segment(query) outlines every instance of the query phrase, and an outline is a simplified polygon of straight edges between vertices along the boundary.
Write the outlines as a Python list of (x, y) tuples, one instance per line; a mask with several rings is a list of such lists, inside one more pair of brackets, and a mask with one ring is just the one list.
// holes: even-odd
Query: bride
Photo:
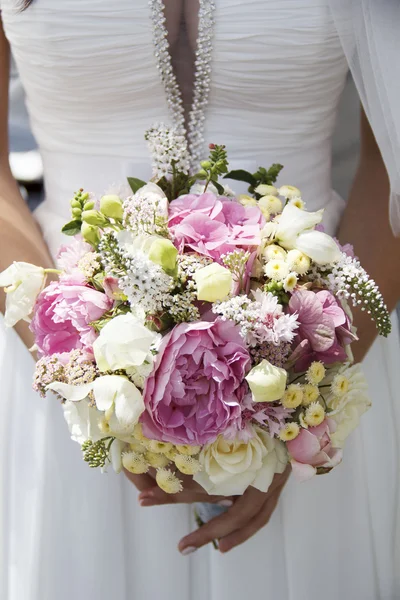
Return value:
[[(393, 237), (388, 216), (389, 181), (378, 146), (365, 116), (361, 120), (362, 149), (360, 165), (347, 206), (331, 189), (331, 139), (339, 100), (350, 61), (390, 173), (397, 168), (376, 113), (381, 109), (392, 135), (395, 130), (383, 80), (374, 104), (357, 74), (361, 59), (349, 51), (345, 2), (324, 0), (215, 0), (134, 0), (27, 0), (23, 11), (18, 0), (0, 0), (0, 272), (14, 259), (49, 266), (62, 239), (58, 231), (68, 216), (70, 194), (81, 187), (100, 195), (112, 184), (123, 185), (126, 175), (151, 176), (143, 134), (155, 121), (185, 126), (194, 159), (204, 156), (207, 141), (227, 144), (231, 165), (251, 170), (276, 161), (286, 165), (280, 182), (299, 186), (310, 210), (325, 208), (325, 227), (332, 233), (337, 227), (340, 240), (352, 242), (363, 265), (378, 282), (391, 310), (400, 297), (400, 242)], [(129, 479), (90, 471), (69, 437), (59, 404), (51, 398), (42, 401), (30, 390), (33, 360), (17, 335), (0, 324), (0, 488), (0, 597), (5, 600), (134, 600), (238, 600), (250, 594), (280, 600), (399, 599), (400, 583), (396, 578), (396, 548), (399, 543), (399, 451), (396, 430), (399, 426), (398, 389), (399, 342), (396, 322), (389, 340), (376, 340), (373, 324), (362, 314), (356, 316), (360, 335), (356, 359), (364, 359), (374, 405), (349, 443), (343, 464), (327, 477), (318, 477), (306, 485), (278, 478), (268, 495), (252, 490), (229, 509), (221, 527), (216, 521), (197, 531), (192, 520), (190, 503), (202, 498), (195, 489), (172, 499), (173, 506), (157, 506), (172, 500), (153, 490), (147, 476)], [(10, 46), (25, 88), (32, 125), (43, 157), (46, 199), (32, 219), (10, 174), (7, 156), (7, 89)], [(29, 329), (21, 327), (19, 333), (28, 348), (31, 343)], [(206, 542), (221, 537), (220, 553)], [(396, 208), (393, 198), (391, 215), (394, 223)]]

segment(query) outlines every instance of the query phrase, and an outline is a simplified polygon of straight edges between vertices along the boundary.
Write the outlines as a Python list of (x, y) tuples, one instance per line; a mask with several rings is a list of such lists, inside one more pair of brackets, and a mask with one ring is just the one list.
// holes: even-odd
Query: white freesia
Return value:
[(297, 237), (296, 244), (296, 248), (312, 259), (316, 263), (322, 265), (331, 264), (341, 259), (341, 252), (335, 240), (329, 235), (319, 231), (309, 231), (301, 234)]
[(100, 334), (93, 344), (93, 350), (96, 362), (100, 371), (112, 371), (122, 369), (128, 369), (140, 366), (153, 360), (150, 351), (151, 346), (157, 342), (160, 337), (157, 333), (151, 331), (143, 325), (141, 321), (133, 315), (129, 313), (127, 314), (118, 316), (111, 320), (101, 329)]
[(99, 426), (102, 416), (96, 408), (91, 406), (88, 402), (78, 402), (67, 400), (62, 405), (65, 419), (68, 425), (72, 440), (82, 444), (89, 439), (94, 442), (99, 440), (104, 437), (104, 433), (101, 431)]
[[(57, 393), (70, 402), (81, 403), (82, 400), (89, 400), (87, 396), (92, 392), (97, 409), (101, 413), (97, 425), (101, 433), (114, 436), (124, 441), (130, 441), (134, 428), (145, 408), (142, 394), (134, 384), (125, 377), (116, 375), (107, 375), (98, 378), (90, 383), (79, 386), (71, 385), (60, 382), (52, 382), (47, 388)], [(81, 407), (79, 412), (85, 415), (85, 409)], [(92, 413), (88, 413), (91, 419), (95, 418)]]
[(368, 393), (368, 386), (360, 364), (356, 364), (348, 368), (341, 368), (338, 373), (348, 379), (348, 392), (340, 397), (329, 395), (326, 401), (327, 405), (330, 410), (329, 415), (337, 424), (337, 428), (335, 432), (331, 434), (331, 438), (333, 446), (339, 448), (343, 447), (348, 436), (359, 424), (360, 417), (371, 407), (371, 403)]
[(203, 447), (199, 459), (203, 469), (194, 476), (194, 480), (198, 483), (210, 494), (229, 496), (234, 495), (242, 495), (248, 487), (252, 486), (263, 492), (267, 492), (275, 474), (284, 472), (287, 464), (287, 454), (284, 444), (279, 440), (273, 438), (264, 430), (258, 427), (253, 427), (253, 437), (247, 442), (240, 440), (227, 440), (223, 436), (219, 436), (216, 441)]
[[(104, 433), (100, 428), (101, 422), (103, 418), (101, 413), (95, 407), (91, 407), (88, 402), (74, 402), (66, 400), (63, 404), (63, 408), (64, 416), (70, 431), (72, 440), (77, 442), (81, 445), (88, 440), (95, 442), (105, 437)], [(116, 438), (111, 444), (109, 456), (114, 472), (119, 473), (122, 469), (122, 451), (125, 443)]]
[(316, 212), (308, 212), (300, 209), (292, 204), (287, 204), (284, 208), (280, 216), (275, 233), (275, 237), (279, 241), (280, 245), (289, 250), (297, 247), (297, 237), (304, 231), (313, 229), (316, 225), (320, 223), (322, 219), (323, 213), (322, 209)]
[(32, 311), (37, 297), (44, 287), (46, 279), (46, 272), (43, 268), (24, 262), (15, 262), (0, 274), (0, 287), (4, 287), (6, 292), (6, 308), (4, 322), (7, 327), (12, 327), (19, 321), (23, 319), (27, 320)]

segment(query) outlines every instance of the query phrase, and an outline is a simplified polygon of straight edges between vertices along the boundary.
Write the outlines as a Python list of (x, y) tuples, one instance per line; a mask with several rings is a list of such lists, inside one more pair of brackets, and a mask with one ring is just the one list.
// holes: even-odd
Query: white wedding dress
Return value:
[[(186, 558), (176, 551), (177, 541), (194, 526), (190, 507), (139, 508), (135, 488), (123, 477), (91, 471), (82, 460), (79, 446), (70, 441), (59, 404), (53, 399), (40, 399), (31, 389), (32, 360), (14, 332), (0, 326), (0, 537), (0, 599), (5, 600), (239, 600), (245, 597), (284, 600), (395, 600), (400, 598), (400, 581), (395, 579), (398, 550), (399, 440), (398, 374), (400, 354), (396, 323), (391, 338), (377, 341), (365, 362), (374, 405), (348, 443), (343, 463), (331, 474), (303, 484), (290, 480), (269, 525), (243, 546), (223, 556), (209, 546)], [(165, 31), (159, 21), (161, 0), (131, 0), (37, 0), (24, 12), (19, 12), (17, 0), (0, 0), (4, 28), (11, 45), (26, 92), (31, 121), (44, 162), (46, 200), (36, 214), (53, 254), (61, 242), (60, 227), (68, 217), (71, 194), (81, 186), (100, 195), (112, 184), (123, 184), (125, 176), (150, 177), (150, 163), (142, 133), (155, 122), (170, 122), (179, 116), (170, 93), (175, 93), (162, 40)], [(326, 0), (216, 0), (215, 12), (211, 0), (200, 0), (200, 58), (204, 68), (195, 85), (197, 101), (190, 131), (195, 150), (206, 155), (206, 142), (226, 143), (232, 168), (240, 166), (252, 170), (278, 161), (286, 166), (279, 181), (299, 186), (310, 210), (326, 207), (326, 225), (332, 233), (340, 218), (343, 202), (331, 189), (331, 140), (339, 98), (345, 82), (347, 66)], [(167, 2), (169, 10), (168, 26), (172, 43), (179, 34), (178, 1)], [(197, 22), (198, 0), (188, 0), (188, 40), (193, 44)], [(207, 67), (211, 66), (210, 94), (207, 98)], [(208, 44), (213, 46), (209, 62)]]

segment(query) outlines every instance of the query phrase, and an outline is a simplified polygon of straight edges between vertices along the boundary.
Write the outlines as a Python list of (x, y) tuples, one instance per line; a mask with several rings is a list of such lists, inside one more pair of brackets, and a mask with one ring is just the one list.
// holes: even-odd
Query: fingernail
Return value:
[(190, 554), (196, 551), (198, 549), (195, 547), (190, 546), (185, 548), (181, 550), (180, 549), (181, 554), (185, 556)]
[(219, 506), (228, 508), (232, 506), (233, 505), (233, 501), (228, 499), (225, 499), (218, 502), (218, 504)]

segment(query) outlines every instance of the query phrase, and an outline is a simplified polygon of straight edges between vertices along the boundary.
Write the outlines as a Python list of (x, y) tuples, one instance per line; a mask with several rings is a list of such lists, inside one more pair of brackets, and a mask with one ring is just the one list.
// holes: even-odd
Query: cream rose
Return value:
[(267, 432), (258, 427), (253, 427), (253, 437), (246, 443), (240, 440), (228, 440), (220, 436), (211, 444), (205, 446), (200, 453), (199, 459), (203, 470), (194, 475), (194, 480), (202, 486), (209, 494), (220, 495), (242, 495), (250, 485), (264, 492), (267, 491), (276, 473), (283, 473), (288, 461), (287, 454), (284, 444), (279, 440), (270, 437)]
[(275, 366), (265, 359), (252, 369), (246, 377), (246, 379), (252, 392), (254, 402), (272, 402), (280, 399), (284, 395), (287, 379), (287, 372), (283, 369)]
[(335, 432), (331, 434), (332, 445), (337, 448), (343, 448), (346, 440), (350, 433), (358, 427), (360, 418), (371, 406), (371, 402), (368, 393), (368, 386), (360, 365), (356, 364), (349, 368), (342, 369), (338, 372), (347, 379), (348, 387), (347, 392), (339, 397), (332, 394), (327, 398), (327, 405), (330, 409), (329, 416), (336, 422), (337, 428)]

